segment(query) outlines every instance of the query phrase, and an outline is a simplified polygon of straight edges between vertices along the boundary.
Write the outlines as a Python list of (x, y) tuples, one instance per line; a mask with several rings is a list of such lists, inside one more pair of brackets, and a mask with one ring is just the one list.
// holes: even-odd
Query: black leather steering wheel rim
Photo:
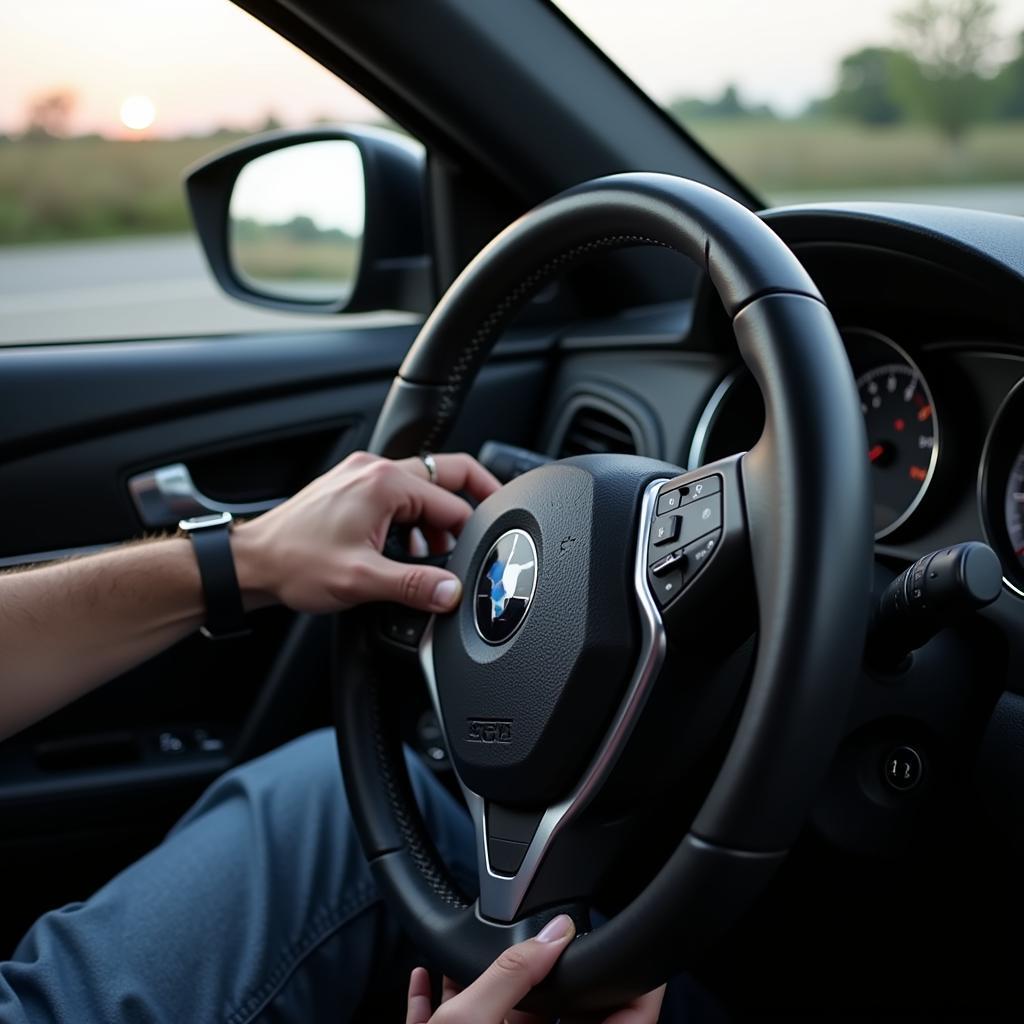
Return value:
[[(760, 219), (724, 195), (689, 180), (658, 174), (621, 174), (585, 183), (547, 202), (506, 229), (463, 272), (423, 327), (391, 387), (370, 448), (393, 458), (435, 449), (443, 442), (469, 386), (507, 320), (545, 282), (585, 256), (612, 247), (655, 245), (675, 249), (703, 266), (732, 320), (741, 353), (765, 399), (767, 430), (742, 461), (741, 475), (760, 625), (755, 665), (746, 703), (720, 772), (685, 838), (648, 886), (617, 916), (568, 948), (534, 1005), (581, 1008), (609, 1006), (658, 984), (732, 921), (765, 884), (793, 842), (838, 741), (862, 652), (867, 615), (872, 543), (863, 422), (848, 362), (834, 323), (814, 284), (790, 250)], [(354, 820), (375, 875), (417, 943), (435, 952), (444, 969), (463, 982), (479, 973), (500, 950), (537, 929), (536, 916), (503, 926), (482, 920), (441, 866), (414, 807), (396, 731), (382, 704), (367, 633), (348, 630), (336, 676), (339, 748)], [(674, 475), (675, 466), (636, 464), (644, 482)]]

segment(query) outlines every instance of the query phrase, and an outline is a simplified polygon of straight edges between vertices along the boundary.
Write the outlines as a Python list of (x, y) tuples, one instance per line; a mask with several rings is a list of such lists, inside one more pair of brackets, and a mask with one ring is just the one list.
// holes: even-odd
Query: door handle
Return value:
[(181, 519), (209, 513), (230, 513), (235, 516), (249, 516), (264, 512), (283, 502), (285, 498), (279, 498), (243, 503), (220, 502), (206, 496), (196, 486), (186, 465), (182, 463), (176, 463), (135, 475), (128, 482), (128, 488), (135, 507), (144, 525), (150, 527), (164, 527), (177, 524)]

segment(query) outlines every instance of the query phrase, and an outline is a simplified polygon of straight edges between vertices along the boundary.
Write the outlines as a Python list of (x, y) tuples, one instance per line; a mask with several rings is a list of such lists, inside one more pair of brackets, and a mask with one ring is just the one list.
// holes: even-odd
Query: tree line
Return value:
[[(954, 144), (974, 125), (986, 121), (1024, 119), (1024, 30), (1019, 33), (1008, 56), (998, 59), (999, 39), (994, 28), (996, 5), (992, 0), (919, 0), (896, 14), (897, 40), (891, 45), (864, 46), (840, 59), (834, 91), (809, 103), (802, 116), (835, 116), (870, 126), (889, 126), (916, 121), (930, 124)], [(746, 104), (732, 83), (713, 101), (686, 99), (670, 104), (672, 112), (682, 121), (703, 118), (777, 117), (769, 106)]]

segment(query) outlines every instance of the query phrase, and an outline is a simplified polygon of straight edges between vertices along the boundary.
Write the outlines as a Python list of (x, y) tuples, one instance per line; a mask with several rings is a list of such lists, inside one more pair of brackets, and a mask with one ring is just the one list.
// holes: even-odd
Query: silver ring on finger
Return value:
[(422, 452), (419, 457), (428, 472), (429, 482), (433, 484), (437, 483), (438, 474), (436, 461), (433, 455), (429, 452)]

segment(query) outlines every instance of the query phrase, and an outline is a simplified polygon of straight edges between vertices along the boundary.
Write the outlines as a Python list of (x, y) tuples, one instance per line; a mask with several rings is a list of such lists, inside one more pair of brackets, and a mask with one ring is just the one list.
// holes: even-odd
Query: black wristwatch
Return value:
[(215, 513), (181, 520), (178, 525), (180, 530), (190, 537), (199, 568), (206, 609), (206, 621), (199, 632), (211, 639), (221, 639), (243, 635), (249, 632), (245, 623), (243, 602), (230, 543), (230, 535), (233, 519), (231, 513)]

